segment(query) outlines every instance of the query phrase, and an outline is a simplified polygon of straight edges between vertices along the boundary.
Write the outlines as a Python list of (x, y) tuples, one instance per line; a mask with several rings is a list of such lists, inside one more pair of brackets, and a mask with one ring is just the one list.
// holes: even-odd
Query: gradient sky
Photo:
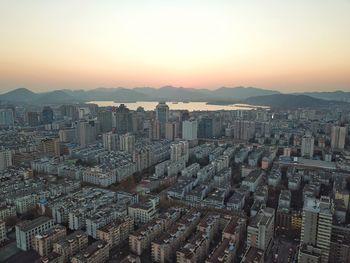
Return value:
[(350, 0), (100, 0), (0, 0), (0, 92), (20, 87), (24, 87), (37, 91), (62, 88), (77, 88), (155, 86), (170, 85), (197, 88), (216, 88), (222, 86), (251, 86), (274, 89), (287, 92), (293, 91), (350, 90)]

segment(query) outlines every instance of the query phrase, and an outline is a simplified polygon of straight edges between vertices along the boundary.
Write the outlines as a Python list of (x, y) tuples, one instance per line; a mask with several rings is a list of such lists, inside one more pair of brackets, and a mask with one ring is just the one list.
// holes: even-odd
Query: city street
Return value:
[(297, 256), (297, 247), (298, 243), (282, 237), (278, 237), (274, 239), (274, 244), (266, 260), (267, 263), (273, 263), (271, 262), (281, 263), (285, 263), (294, 262)]

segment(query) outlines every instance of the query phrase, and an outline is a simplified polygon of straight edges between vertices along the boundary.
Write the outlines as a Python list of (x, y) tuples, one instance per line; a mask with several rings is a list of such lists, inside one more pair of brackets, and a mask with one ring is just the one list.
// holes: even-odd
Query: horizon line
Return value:
[(201, 87), (195, 88), (186, 87), (178, 86), (180, 87), (169, 85), (165, 85), (160, 87), (148, 86), (123, 87), (122, 86), (114, 87), (106, 87), (84, 88), (68, 88), (52, 89), (45, 91), (36, 91), (35, 89), (24, 87), (19, 87), (2, 91), (1, 90), (0, 95), (1, 95), (20, 89), (25, 89), (37, 94), (43, 93), (47, 93), (57, 91), (62, 91), (66, 90), (73, 91), (89, 91), (101, 89), (125, 89), (130, 90), (146, 88), (154, 89), (158, 90), (160, 89), (169, 87), (170, 88), (183, 89), (196, 90), (200, 91), (201, 90), (214, 91), (222, 88), (233, 89), (241, 88), (246, 89), (252, 88), (255, 89), (272, 91), (281, 93), (282, 94), (296, 94), (313, 93), (317, 93), (340, 92), (350, 92), (350, 90), (337, 89), (333, 90), (325, 90), (295, 91), (279, 91), (278, 89), (262, 88), (251, 86), (222, 86), (215, 88), (199, 88)]

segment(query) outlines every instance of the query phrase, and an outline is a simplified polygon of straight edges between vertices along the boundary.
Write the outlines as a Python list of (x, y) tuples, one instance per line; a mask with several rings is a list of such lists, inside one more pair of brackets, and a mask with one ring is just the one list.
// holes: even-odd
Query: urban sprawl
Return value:
[(226, 263), (241, 262), (298, 262), (305, 263), (350, 262), (350, 219), (349, 215), (350, 181), (350, 155), (349, 132), (350, 110), (329, 109), (325, 110), (260, 108), (226, 111), (202, 111), (170, 110), (166, 102), (160, 102), (153, 111), (146, 111), (140, 106), (136, 111), (130, 110), (123, 104), (117, 107), (99, 107), (95, 104), (81, 104), (38, 106), (0, 105), (0, 261), (10, 262), (75, 263), (128, 262)]

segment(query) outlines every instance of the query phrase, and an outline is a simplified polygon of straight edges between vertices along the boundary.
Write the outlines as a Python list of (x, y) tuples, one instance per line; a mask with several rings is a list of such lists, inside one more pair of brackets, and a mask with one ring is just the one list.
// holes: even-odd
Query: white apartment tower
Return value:
[(314, 138), (310, 135), (304, 135), (302, 139), (301, 152), (301, 156), (304, 157), (312, 158), (314, 153)]
[(311, 197), (306, 199), (304, 205), (302, 218), (301, 239), (300, 247), (299, 252), (299, 263), (314, 262), (318, 262), (327, 263), (329, 258), (330, 247), (332, 226), (333, 212), (334, 211), (332, 199), (326, 196), (322, 196), (318, 199)]
[(172, 162), (176, 162), (181, 160), (185, 160), (187, 162), (189, 158), (189, 146), (188, 141), (179, 141), (179, 142), (171, 144), (170, 148), (171, 154), (170, 158)]
[(334, 149), (344, 149), (345, 144), (345, 140), (347, 131), (346, 127), (334, 126), (333, 125), (331, 132), (331, 148)]
[(10, 150), (0, 150), (0, 171), (7, 169), (8, 167), (12, 166), (12, 154)]
[(133, 153), (133, 152), (135, 148), (135, 136), (129, 133), (125, 133), (127, 134), (120, 135), (120, 149), (121, 151), (125, 151), (129, 153)]
[(268, 254), (273, 244), (274, 232), (275, 209), (266, 207), (268, 208), (261, 209), (257, 215), (253, 217), (247, 228), (247, 247), (254, 247), (263, 250), (267, 254)]
[(109, 132), (108, 133), (104, 133), (102, 138), (103, 140), (103, 146), (106, 150), (111, 151), (115, 151), (119, 149), (119, 135), (115, 133)]
[(182, 138), (185, 140), (196, 140), (197, 138), (198, 126), (198, 122), (195, 120), (190, 120), (186, 121), (183, 121), (182, 126)]

